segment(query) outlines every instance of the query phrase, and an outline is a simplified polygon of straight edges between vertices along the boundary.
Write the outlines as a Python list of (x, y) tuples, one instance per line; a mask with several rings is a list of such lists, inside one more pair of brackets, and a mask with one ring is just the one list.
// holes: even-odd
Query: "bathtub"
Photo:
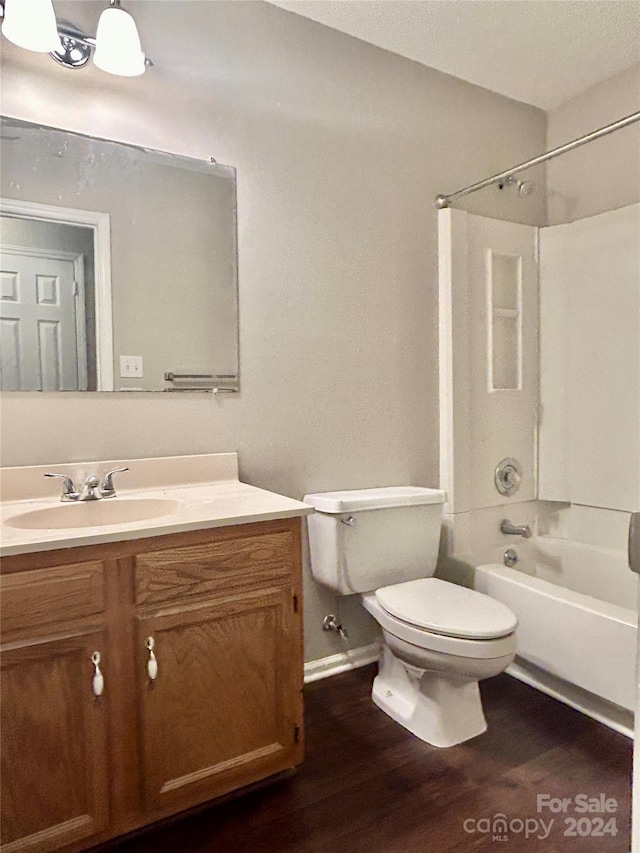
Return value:
[(550, 537), (540, 537), (534, 542), (535, 568), (531, 574), (501, 565), (481, 565), (476, 568), (475, 588), (508, 605), (518, 617), (518, 654), (510, 673), (628, 735), (632, 735), (632, 712), (635, 707), (635, 677), (637, 614), (637, 578), (628, 568), (625, 554)]

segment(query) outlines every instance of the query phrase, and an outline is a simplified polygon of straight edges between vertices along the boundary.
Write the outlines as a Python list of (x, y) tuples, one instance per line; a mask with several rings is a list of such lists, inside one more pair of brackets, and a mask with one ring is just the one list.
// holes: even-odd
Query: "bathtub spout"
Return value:
[(527, 525), (516, 525), (506, 519), (501, 522), (500, 530), (504, 534), (513, 535), (517, 535), (527, 539), (532, 537), (531, 528)]

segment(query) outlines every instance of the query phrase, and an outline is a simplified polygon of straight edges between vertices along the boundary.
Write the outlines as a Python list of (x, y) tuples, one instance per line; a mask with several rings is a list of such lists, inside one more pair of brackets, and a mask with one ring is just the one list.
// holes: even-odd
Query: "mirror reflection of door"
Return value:
[[(0, 261), (1, 281), (0, 304), (0, 391), (52, 391), (101, 390), (112, 386), (103, 381), (109, 377), (101, 367), (99, 342), (104, 346), (104, 363), (112, 363), (112, 344), (109, 324), (102, 324), (105, 328), (102, 341), (97, 338), (97, 301), (100, 295), (96, 261), (96, 230), (101, 215), (39, 205), (4, 201), (0, 215)], [(110, 318), (110, 298), (103, 300)], [(101, 245), (108, 251), (108, 243), (103, 234)], [(102, 275), (102, 281), (109, 281), (107, 269)]]
[(1, 279), (0, 302), (0, 389), (25, 391), (86, 390), (88, 386), (85, 324), (84, 256), (66, 252), (0, 246), (0, 273)]

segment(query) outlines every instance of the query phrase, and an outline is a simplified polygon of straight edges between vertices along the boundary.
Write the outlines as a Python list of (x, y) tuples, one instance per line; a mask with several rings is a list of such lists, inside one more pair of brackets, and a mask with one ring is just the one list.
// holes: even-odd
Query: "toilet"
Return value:
[(330, 492), (306, 495), (304, 501), (317, 510), (307, 518), (312, 575), (340, 595), (361, 594), (363, 605), (381, 626), (384, 642), (379, 671), (373, 683), (372, 697), (375, 704), (417, 737), (436, 747), (451, 747), (483, 733), (487, 727), (481, 703), (479, 681), (501, 673), (513, 660), (516, 649), (516, 617), (505, 605), (481, 593), (433, 577), (438, 556), (444, 491), (415, 487), (390, 487), (364, 490)]

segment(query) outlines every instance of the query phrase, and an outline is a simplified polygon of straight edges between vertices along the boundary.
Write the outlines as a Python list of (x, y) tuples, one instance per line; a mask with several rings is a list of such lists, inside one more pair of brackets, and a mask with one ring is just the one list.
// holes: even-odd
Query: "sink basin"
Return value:
[(110, 500), (86, 501), (75, 503), (65, 503), (52, 507), (24, 512), (5, 521), (8, 526), (21, 529), (60, 529), (94, 527), (145, 521), (174, 513), (181, 507), (181, 501), (160, 498), (132, 499), (115, 499)]

